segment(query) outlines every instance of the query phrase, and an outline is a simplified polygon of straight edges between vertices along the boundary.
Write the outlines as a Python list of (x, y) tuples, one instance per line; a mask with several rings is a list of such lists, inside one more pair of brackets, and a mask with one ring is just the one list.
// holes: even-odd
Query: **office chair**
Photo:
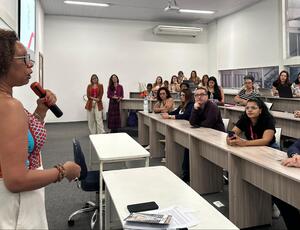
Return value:
[(82, 189), (83, 191), (92, 192), (96, 192), (96, 204), (91, 201), (87, 201), (85, 205), (82, 209), (76, 211), (69, 216), (68, 221), (68, 225), (73, 227), (74, 223), (73, 217), (78, 214), (89, 212), (94, 212), (92, 216), (90, 224), (91, 228), (92, 229), (93, 229), (98, 217), (99, 207), (99, 171), (88, 171), (86, 164), (84, 155), (81, 148), (79, 141), (74, 138), (73, 140), (73, 144), (74, 160), (81, 168), (80, 176), (78, 179), (78, 184), (77, 182), (78, 187)]

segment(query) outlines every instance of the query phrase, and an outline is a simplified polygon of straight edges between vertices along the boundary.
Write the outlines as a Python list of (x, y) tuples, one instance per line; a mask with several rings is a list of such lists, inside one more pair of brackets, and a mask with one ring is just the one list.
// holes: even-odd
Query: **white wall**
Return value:
[[(61, 122), (86, 120), (86, 112), (84, 108), (84, 102), (82, 98), (85, 93), (88, 82), (92, 73), (96, 73), (104, 85), (106, 91), (109, 78), (113, 73), (117, 74), (125, 91), (125, 97), (128, 97), (130, 91), (138, 91), (138, 82), (154, 82), (157, 75), (161, 75), (165, 79), (170, 80), (172, 74), (176, 74), (179, 70), (183, 70), (188, 77), (193, 68), (201, 75), (207, 72), (208, 67), (207, 52), (207, 43), (206, 32), (197, 38), (173, 37), (168, 36), (160, 37), (153, 35), (151, 29), (158, 23), (132, 21), (110, 20), (76, 17), (45, 16), (45, 53), (44, 57), (45, 65), (45, 86), (55, 92), (58, 98), (58, 104), (64, 113), (63, 117), (59, 119), (54, 118), (52, 115), (48, 116), (48, 121)], [(108, 103), (105, 92), (104, 101), (105, 112), (107, 109)]]
[(282, 46), (281, 21), (280, 0), (264, 0), (252, 6), (234, 14), (230, 15), (210, 24), (208, 28), (209, 52), (209, 72), (215, 73), (220, 70), (268, 66), (279, 65), (282, 63)]
[(0, 18), (11, 28), (15, 30), (17, 29), (17, 0), (0, 0)]
[(35, 55), (34, 60), (35, 58), (35, 64), (33, 70), (33, 74), (31, 75), (31, 79), (29, 84), (28, 85), (17, 88), (14, 89), (14, 97), (15, 97), (21, 101), (25, 108), (29, 110), (30, 112), (34, 112), (36, 105), (37, 96), (31, 91), (30, 87), (30, 83), (34, 82), (34, 81), (38, 81), (39, 77), (38, 68), (39, 70), (39, 52), (43, 53), (44, 39), (44, 12), (41, 6), (39, 1), (37, 1), (36, 6), (36, 40)]

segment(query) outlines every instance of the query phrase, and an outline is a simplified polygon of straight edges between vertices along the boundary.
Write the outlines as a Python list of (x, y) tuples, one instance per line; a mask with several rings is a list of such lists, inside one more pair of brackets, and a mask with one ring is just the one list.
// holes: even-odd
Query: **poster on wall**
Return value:
[(43, 56), (39, 51), (39, 82), (42, 87), (44, 87), (44, 69), (43, 60)]

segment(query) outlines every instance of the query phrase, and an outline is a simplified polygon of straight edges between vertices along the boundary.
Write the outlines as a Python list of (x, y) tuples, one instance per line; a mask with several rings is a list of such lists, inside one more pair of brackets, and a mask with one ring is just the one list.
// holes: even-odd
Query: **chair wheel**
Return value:
[(68, 220), (68, 226), (74, 226), (75, 221), (73, 220)]

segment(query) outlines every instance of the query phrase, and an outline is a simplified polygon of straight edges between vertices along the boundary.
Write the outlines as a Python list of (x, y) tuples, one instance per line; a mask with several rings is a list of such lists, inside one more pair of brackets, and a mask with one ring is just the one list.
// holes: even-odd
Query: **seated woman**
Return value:
[[(232, 130), (235, 134), (231, 136), (228, 136), (226, 140), (228, 145), (235, 146), (268, 146), (272, 147), (277, 148), (275, 141), (275, 137), (274, 135), (276, 131), (275, 128), (275, 121), (273, 117), (270, 113), (264, 102), (258, 98), (248, 99), (245, 109), (245, 112), (243, 113), (238, 121)], [(243, 132), (246, 138), (246, 139), (241, 138), (240, 136)]]
[(187, 89), (183, 89), (180, 93), (180, 97), (181, 103), (179, 107), (175, 110), (171, 112), (167, 113), (163, 113), (161, 114), (164, 119), (180, 119), (189, 120), (193, 106), (192, 96), (191, 91)]
[(197, 75), (197, 73), (194, 69), (191, 73), (189, 80), (193, 82), (195, 86), (195, 87), (199, 87), (198, 86), (201, 82), (200, 76), (199, 78)]
[[(179, 107), (175, 110), (169, 113), (162, 113), (162, 117), (165, 119), (180, 119), (189, 120), (190, 118), (191, 112), (193, 108), (194, 103), (192, 99), (192, 94), (190, 90), (188, 89), (182, 89), (180, 93), (180, 97), (181, 103)], [(182, 172), (183, 170), (182, 177), (183, 181), (187, 182), (190, 180), (189, 171), (189, 150), (185, 148), (184, 151), (184, 157), (182, 165)]]
[(155, 113), (167, 113), (172, 111), (174, 106), (174, 102), (172, 98), (169, 90), (165, 87), (162, 87), (158, 89), (157, 94), (157, 103), (155, 104), (153, 109)]
[(289, 74), (287, 71), (283, 70), (284, 71), (281, 71), (278, 77), (278, 79), (273, 82), (272, 90), (273, 96), (277, 96), (287, 98), (292, 98), (293, 96), (291, 87), (291, 83), (289, 81)]
[(296, 118), (300, 118), (300, 110), (296, 111), (294, 111), (294, 117)]
[(291, 88), (292, 86), (293, 96), (296, 97), (300, 97), (300, 72), (299, 72), (296, 79), (292, 85)]
[(180, 84), (178, 83), (178, 79), (176, 75), (173, 75), (171, 78), (170, 84), (169, 86), (169, 90), (172, 92), (180, 92)]
[(224, 93), (222, 87), (217, 84), (217, 82), (216, 78), (212, 76), (208, 80), (208, 98), (212, 101), (216, 103), (218, 105), (224, 105)]
[(234, 97), (234, 100), (237, 104), (242, 105), (246, 105), (248, 100), (251, 99), (258, 97), (259, 95), (256, 91), (254, 87), (254, 77), (250, 75), (246, 75), (244, 78), (244, 85), (242, 89), (240, 91), (237, 96)]

